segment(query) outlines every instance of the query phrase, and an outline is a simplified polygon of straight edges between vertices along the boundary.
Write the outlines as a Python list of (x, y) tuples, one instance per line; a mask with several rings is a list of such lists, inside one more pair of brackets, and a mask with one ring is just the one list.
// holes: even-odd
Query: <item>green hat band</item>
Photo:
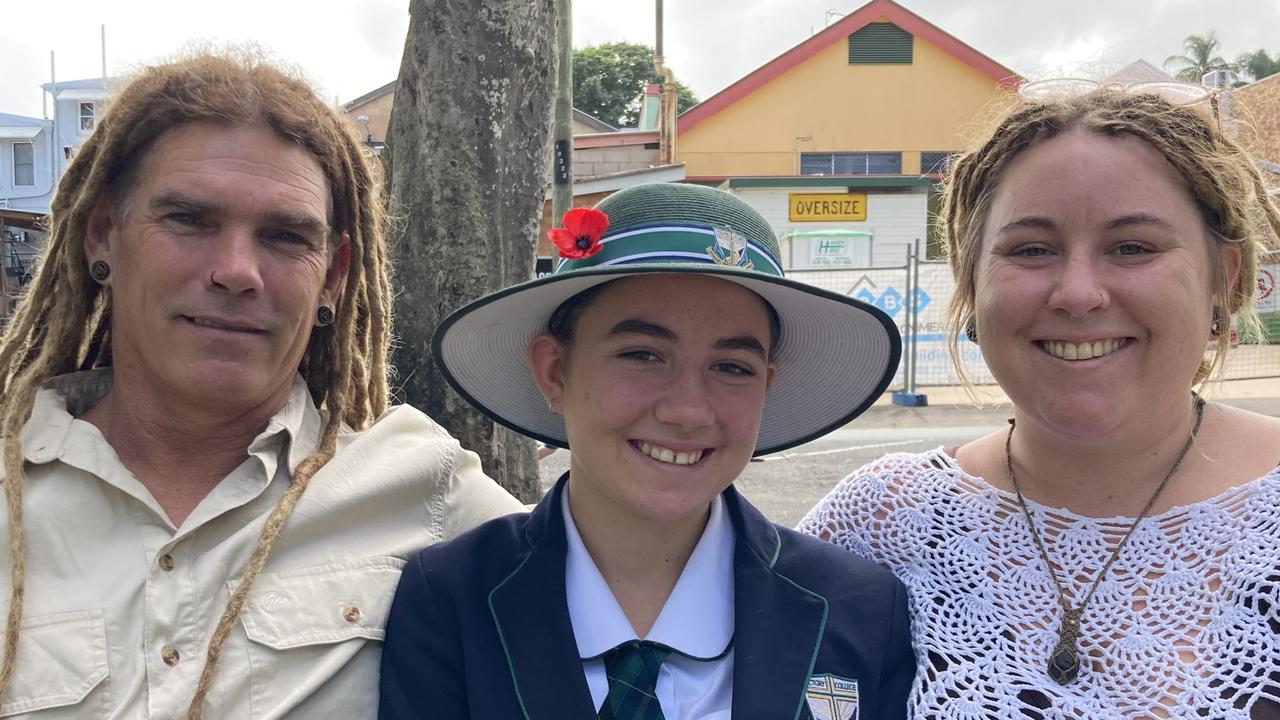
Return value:
[(615, 234), (607, 234), (600, 240), (601, 250), (588, 258), (562, 261), (554, 272), (558, 274), (591, 268), (630, 264), (703, 264), (751, 270), (780, 278), (784, 274), (777, 258), (743, 235), (732, 230), (705, 225), (664, 223), (650, 226), (633, 226)]

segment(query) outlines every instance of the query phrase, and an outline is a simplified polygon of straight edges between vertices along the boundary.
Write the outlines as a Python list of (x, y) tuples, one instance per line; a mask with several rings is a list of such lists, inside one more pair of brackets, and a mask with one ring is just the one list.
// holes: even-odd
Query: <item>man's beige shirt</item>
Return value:
[[(317, 447), (324, 420), (298, 377), (286, 405), (249, 447), (247, 459), (209, 494), (177, 528), (93, 425), (75, 418), (98, 402), (110, 386), (109, 369), (58, 377), (40, 392), (22, 436), (27, 478), (24, 507), (27, 544), (26, 605), (14, 680), (0, 705), (0, 716), (51, 720), (65, 718), (184, 718), (202, 667), (209, 638), (267, 517), (290, 481), (290, 470)], [(482, 473), (477, 458), (418, 410), (401, 405), (390, 410), (367, 430), (340, 434), (337, 455), (314, 478), (280, 536), (223, 652), (205, 715), (212, 718), (376, 718), (378, 670), (385, 622), (405, 557), (416, 550), (523, 507)], [(9, 593), (9, 554), (1, 552), (0, 589)], [(8, 530), (0, 515), (0, 538)]]

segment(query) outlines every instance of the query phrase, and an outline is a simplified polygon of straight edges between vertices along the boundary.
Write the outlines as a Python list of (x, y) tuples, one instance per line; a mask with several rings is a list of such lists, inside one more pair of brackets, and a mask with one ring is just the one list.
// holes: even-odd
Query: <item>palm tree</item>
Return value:
[(1220, 44), (1215, 32), (1211, 30), (1203, 35), (1190, 35), (1185, 39), (1183, 45), (1186, 55), (1172, 55), (1163, 62), (1166, 69), (1177, 68), (1176, 73), (1177, 79), (1190, 82), (1200, 82), (1204, 74), (1216, 69), (1232, 69), (1232, 64), (1215, 54), (1218, 50)]
[(1273, 58), (1266, 50), (1260, 49), (1253, 52), (1242, 54), (1235, 65), (1241, 73), (1256, 81), (1280, 72), (1280, 55)]

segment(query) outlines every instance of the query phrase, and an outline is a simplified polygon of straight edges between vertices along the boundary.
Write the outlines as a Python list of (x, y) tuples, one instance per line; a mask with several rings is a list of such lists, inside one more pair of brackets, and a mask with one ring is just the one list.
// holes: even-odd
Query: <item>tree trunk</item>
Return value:
[(536, 235), (547, 184), (552, 106), (558, 67), (556, 0), (411, 0), (409, 28), (387, 140), (386, 172), (391, 211), (398, 220), (390, 238), (397, 296), (394, 307), (397, 344), (392, 354), (403, 400), (424, 410), (481, 458), (486, 472), (524, 502), (534, 502), (541, 496), (534, 442), (491, 422), (449, 389), (430, 353), (431, 336), (445, 315), (470, 300), (531, 278), (535, 267)]

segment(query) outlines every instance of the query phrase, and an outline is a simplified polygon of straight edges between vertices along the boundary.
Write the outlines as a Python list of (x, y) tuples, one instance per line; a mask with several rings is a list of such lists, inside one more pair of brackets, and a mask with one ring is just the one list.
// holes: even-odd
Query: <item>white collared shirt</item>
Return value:
[[(77, 718), (183, 718), (197, 683), (210, 637), (268, 516), (290, 483), (291, 469), (316, 448), (324, 422), (300, 376), (295, 378), (288, 401), (246, 451), (246, 458), (176, 528), (144, 485), (134, 477), (94, 425), (75, 418), (97, 403), (110, 388), (110, 369), (55, 377), (39, 392), (22, 436), (25, 462), (26, 600), (13, 683), (0, 701), (0, 717)], [(387, 615), (405, 558), (426, 545), (453, 536), (489, 518), (522, 510), (521, 505), (481, 473), (478, 460), (422, 413), (402, 405), (389, 410), (365, 431), (340, 431), (337, 454), (314, 478), (284, 527), (222, 653), (204, 714), (209, 719), (308, 718), (375, 718), (380, 651)], [(9, 598), (9, 572), (0, 572), (0, 597)], [(0, 513), (0, 538), (8, 531)]]
[[(666, 720), (730, 720), (733, 679), (734, 587), (733, 561), (735, 537), (721, 497), (717, 496), (712, 504), (708, 522), (677, 583), (645, 640), (661, 643), (677, 650), (662, 664), (656, 684), (656, 692)], [(608, 695), (608, 682), (601, 654), (626, 641), (639, 639), (584, 545), (570, 514), (567, 487), (561, 499), (567, 537), (566, 584), (568, 608), (583, 668), (595, 708), (600, 709)]]

